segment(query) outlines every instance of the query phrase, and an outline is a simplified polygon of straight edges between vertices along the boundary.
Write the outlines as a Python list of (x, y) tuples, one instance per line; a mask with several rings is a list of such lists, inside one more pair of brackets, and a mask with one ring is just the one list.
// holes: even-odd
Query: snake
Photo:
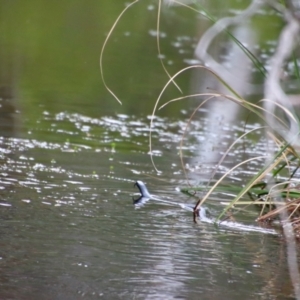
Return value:
[[(244, 224), (237, 222), (225, 220), (226, 221), (218, 221), (214, 218), (207, 215), (207, 207), (201, 206), (197, 212), (197, 217), (199, 221), (212, 224), (216, 224), (219, 226), (231, 228), (237, 230), (245, 231), (250, 232), (257, 232), (269, 234), (278, 235), (278, 233), (275, 229), (271, 228), (264, 228), (259, 226), (249, 225)], [(175, 202), (164, 199), (150, 193), (147, 187), (143, 181), (137, 180), (134, 185), (138, 188), (141, 195), (137, 200), (133, 200), (134, 205), (138, 207), (145, 205), (145, 203), (151, 200), (170, 205), (174, 206), (178, 206), (183, 209), (187, 211), (195, 213), (193, 205)]]

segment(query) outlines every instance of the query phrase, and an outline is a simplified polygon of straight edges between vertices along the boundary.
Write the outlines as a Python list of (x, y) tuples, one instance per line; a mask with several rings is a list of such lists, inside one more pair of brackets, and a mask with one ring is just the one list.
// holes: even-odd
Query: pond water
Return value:
[[(152, 193), (177, 203), (194, 204), (196, 200), (180, 193), (179, 188), (188, 184), (179, 156), (181, 139), (184, 134), (191, 113), (196, 106), (195, 101), (174, 102), (161, 111), (154, 120), (152, 150), (154, 161), (160, 172), (155, 171), (149, 153), (149, 128), (154, 102), (168, 79), (157, 58), (156, 39), (156, 1), (139, 3), (125, 15), (105, 51), (104, 66), (106, 81), (123, 103), (121, 107), (104, 87), (100, 77), (99, 64), (100, 51), (107, 33), (124, 4), (72, 1), (57, 3), (38, 0), (0, 3), (1, 44), (0, 71), (1, 78), (0, 145), (0, 193), (1, 242), (0, 259), (0, 299), (242, 299), (288, 299), (294, 297), (288, 270), (285, 246), (279, 229), (275, 235), (264, 233), (254, 221), (258, 211), (248, 210), (237, 216), (239, 222), (257, 226), (257, 233), (204, 223), (194, 224), (191, 213), (174, 206), (151, 202), (139, 208), (134, 207), (132, 197), (138, 190), (133, 186), (136, 180), (144, 180)], [(239, 161), (265, 154), (265, 141), (259, 121), (250, 117), (246, 125), (242, 122), (246, 113), (233, 106), (222, 107), (222, 101), (216, 101), (209, 106), (201, 108), (191, 123), (183, 144), (184, 164), (190, 183), (208, 183), (213, 167), (232, 141), (245, 131), (258, 128), (236, 145), (215, 174), (216, 179)], [(171, 74), (191, 64), (199, 33), (209, 26), (194, 13), (169, 6), (163, 10), (161, 45)], [(258, 160), (232, 172), (226, 181), (232, 184), (243, 185), (264, 161)], [(212, 215), (217, 215), (224, 207), (222, 203), (232, 199), (231, 193), (214, 194), (209, 203)], [(195, 82), (204, 75), (200, 72), (180, 77), (178, 82), (184, 91), (194, 91), (199, 89)], [(238, 1), (225, 1), (224, 7), (207, 7), (217, 16), (223, 12), (244, 9)], [(173, 85), (166, 92), (166, 101), (181, 95)], [(213, 88), (211, 79), (204, 77), (199, 86)], [(267, 14), (266, 18), (277, 19), (276, 28), (281, 26), (280, 17)], [(259, 85), (260, 74), (254, 74)]]

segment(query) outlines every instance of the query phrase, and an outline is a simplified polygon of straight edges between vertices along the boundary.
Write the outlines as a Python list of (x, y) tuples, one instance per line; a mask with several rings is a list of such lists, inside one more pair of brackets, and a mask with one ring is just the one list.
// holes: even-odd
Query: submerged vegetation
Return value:
[[(199, 190), (203, 191), (208, 190), (204, 196), (198, 199), (194, 209), (195, 217), (200, 207), (215, 191), (228, 190), (236, 195), (220, 214), (217, 219), (223, 218), (228, 211), (233, 212), (241, 206), (254, 205), (258, 207), (257, 221), (271, 223), (275, 220), (280, 221), (290, 251), (289, 266), (296, 296), (300, 294), (300, 288), (297, 283), (300, 277), (295, 259), (296, 255), (294, 240), (300, 237), (300, 184), (298, 172), (300, 164), (300, 145), (299, 132), (300, 124), (297, 113), (300, 100), (299, 50), (300, 22), (299, 16), (300, 8), (296, 1), (277, 1), (271, 2), (253, 0), (247, 8), (234, 13), (228, 17), (218, 19), (211, 14), (208, 9), (194, 1), (182, 1), (168, 0), (169, 9), (173, 6), (191, 10), (203, 18), (210, 21), (210, 27), (204, 32), (195, 48), (195, 63), (178, 71), (173, 75), (168, 72), (162, 53), (160, 42), (160, 23), (162, 12), (162, 1), (158, 0), (157, 5), (157, 52), (163, 68), (169, 78), (154, 104), (150, 125), (149, 146), (152, 154), (152, 131), (154, 124), (154, 117), (159, 109), (176, 101), (192, 99), (200, 103), (193, 111), (187, 124), (180, 145), (180, 155), (182, 167), (188, 180), (189, 175), (184, 162), (183, 145), (192, 119), (196, 117), (196, 113), (204, 106), (211, 109), (213, 105), (219, 105), (219, 113), (224, 113), (223, 109), (227, 110), (226, 123), (231, 124), (236, 115), (233, 111), (242, 108), (246, 111), (244, 121), (246, 125), (249, 116), (256, 115), (263, 124), (256, 127), (265, 131), (266, 154), (249, 158), (234, 165), (212, 184), (185, 187), (182, 191), (196, 197)], [(263, 59), (256, 54), (257, 47), (252, 46), (259, 40), (252, 39), (254, 23), (250, 23), (263, 10), (275, 15), (282, 23), (276, 45), (267, 59)], [(172, 99), (160, 105), (162, 97), (167, 89), (173, 84), (182, 94), (178, 81), (180, 77), (191, 71), (205, 72), (210, 79), (209, 84), (214, 83), (212, 89), (217, 92), (202, 92), (208, 87), (199, 83), (199, 87), (195, 88), (195, 92)], [(243, 186), (229, 186), (224, 183), (224, 179), (237, 168), (243, 165), (249, 164), (254, 161), (258, 161), (262, 164), (260, 170)], [(226, 34), (230, 41), (228, 48), (232, 51), (229, 61), (220, 61), (212, 57), (209, 50), (221, 34)], [(103, 68), (104, 53), (105, 47), (120, 19), (126, 11), (139, 1), (137, 0), (129, 4), (118, 17), (108, 34), (100, 55), (100, 67), (102, 79), (107, 89), (117, 101), (121, 103), (120, 99), (106, 83)], [(240, 141), (254, 130), (245, 132), (235, 139), (229, 147), (218, 156), (218, 163), (213, 166), (211, 175), (209, 179), (212, 179), (236, 143)], [(262, 87), (261, 99), (255, 103), (246, 97), (259, 87), (250, 82), (250, 73), (256, 73), (261, 75)], [(212, 127), (219, 126), (219, 130), (214, 132), (222, 142), (223, 125), (212, 123)], [(154, 168), (159, 172), (152, 157), (151, 157)]]

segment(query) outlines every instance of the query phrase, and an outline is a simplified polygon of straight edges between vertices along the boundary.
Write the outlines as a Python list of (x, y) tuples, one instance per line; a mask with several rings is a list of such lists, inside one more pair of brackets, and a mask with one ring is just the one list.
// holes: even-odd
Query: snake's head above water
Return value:
[(151, 196), (144, 182), (139, 180), (133, 185), (136, 186), (137, 186), (140, 192), (142, 197), (147, 198), (151, 198)]
[(143, 206), (149, 199), (150, 201), (151, 196), (146, 186), (142, 181), (139, 180), (135, 182), (134, 186), (136, 186), (138, 188), (141, 195), (138, 199), (134, 199), (133, 197), (133, 201), (134, 205), (139, 206)]

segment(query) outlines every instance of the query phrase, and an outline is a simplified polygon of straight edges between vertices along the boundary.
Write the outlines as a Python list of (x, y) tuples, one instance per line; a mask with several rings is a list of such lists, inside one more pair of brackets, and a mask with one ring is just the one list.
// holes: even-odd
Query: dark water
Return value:
[[(138, 191), (132, 186), (136, 180), (145, 180), (151, 192), (176, 202), (194, 204), (195, 200), (179, 192), (179, 188), (188, 184), (179, 158), (180, 142), (191, 112), (196, 106), (192, 100), (168, 105), (154, 121), (153, 138), (153, 155), (157, 168), (162, 172), (157, 173), (151, 163), (149, 152), (149, 125), (155, 99), (168, 79), (159, 62), (155, 42), (157, 2), (139, 3), (125, 16), (106, 50), (104, 62), (106, 80), (123, 102), (121, 107), (104, 88), (99, 73), (99, 54), (107, 32), (120, 11), (124, 8), (123, 3), (66, 1), (62, 4), (46, 1), (7, 1), (0, 4), (1, 42), (1, 67), (0, 156), (1, 160), (0, 177), (0, 235), (0, 299), (269, 299), (293, 297), (286, 260), (285, 245), (280, 235), (242, 231), (206, 223), (194, 224), (190, 213), (175, 207), (152, 202), (138, 209), (132, 205), (132, 195)], [(184, 164), (192, 183), (207, 182), (212, 166), (231, 141), (243, 132), (261, 126), (257, 120), (249, 118), (247, 125), (242, 122), (245, 112), (236, 111), (234, 123), (224, 118), (223, 113), (214, 114), (215, 107), (209, 106), (202, 110), (192, 122), (184, 144)], [(163, 10), (162, 30), (167, 36), (161, 40), (170, 73), (175, 73), (192, 59), (198, 33), (206, 27), (193, 14), (171, 7)], [(263, 130), (259, 129), (237, 144), (217, 172), (216, 179), (236, 163), (244, 159), (265, 154)], [(237, 170), (230, 175), (226, 182), (242, 185), (259, 167), (264, 161), (258, 160)], [(180, 78), (179, 82), (184, 91), (194, 90), (198, 73)], [(216, 216), (223, 207), (220, 202), (232, 199), (232, 195), (217, 194), (210, 209)], [(253, 210), (238, 215), (240, 222), (252, 223), (257, 212)], [(166, 100), (181, 96), (174, 87), (169, 87)], [(242, 9), (238, 3), (227, 2), (234, 9)], [(176, 31), (174, 24), (181, 24)], [(212, 13), (220, 14), (212, 7)]]

